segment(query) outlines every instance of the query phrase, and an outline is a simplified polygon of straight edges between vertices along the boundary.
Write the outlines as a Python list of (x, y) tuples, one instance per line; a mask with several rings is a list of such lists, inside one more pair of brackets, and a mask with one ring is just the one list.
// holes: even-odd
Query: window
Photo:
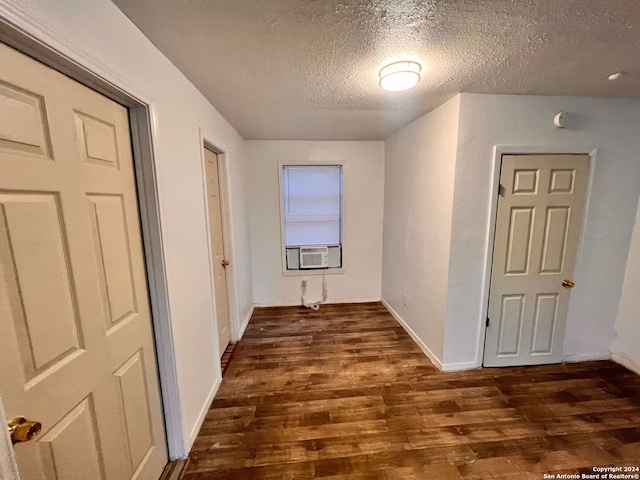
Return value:
[(284, 166), (283, 173), (283, 181), (285, 228), (285, 243), (287, 247), (294, 246), (317, 245), (339, 245), (341, 236), (341, 166)]
[(296, 270), (300, 268), (298, 261), (300, 247), (309, 246), (329, 246), (329, 267), (341, 267), (342, 215), (342, 165), (284, 165), (282, 172), (283, 207), (284, 229), (283, 235), (287, 257), (287, 270)]

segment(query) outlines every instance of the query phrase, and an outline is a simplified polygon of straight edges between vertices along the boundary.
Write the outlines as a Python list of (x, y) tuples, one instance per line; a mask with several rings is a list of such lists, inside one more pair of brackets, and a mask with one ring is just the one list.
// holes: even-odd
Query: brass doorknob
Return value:
[(562, 286), (570, 288), (573, 288), (575, 285), (575, 283), (568, 279), (564, 279), (562, 282)]
[(226, 268), (226, 266), (227, 266), (231, 263), (227, 260), (223, 260), (222, 262), (222, 266)]
[(8, 423), (8, 428), (10, 435), (13, 444), (21, 442), (25, 442), (30, 440), (39, 434), (42, 428), (41, 422), (27, 420), (25, 417), (19, 416), (11, 419)]

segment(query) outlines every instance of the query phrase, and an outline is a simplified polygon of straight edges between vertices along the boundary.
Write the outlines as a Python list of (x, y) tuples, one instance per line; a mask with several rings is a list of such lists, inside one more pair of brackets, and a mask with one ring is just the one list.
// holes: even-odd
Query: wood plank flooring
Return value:
[(224, 352), (221, 358), (221, 362), (222, 376), (224, 377), (232, 359), (240, 343), (229, 343)]
[(440, 373), (380, 303), (322, 306), (318, 312), (300, 307), (257, 308), (221, 385), (193, 447), (184, 479), (403, 479), (543, 479), (543, 473), (564, 474), (591, 473), (594, 466), (640, 466), (640, 377), (610, 361), (550, 366), (477, 370), (468, 372)]

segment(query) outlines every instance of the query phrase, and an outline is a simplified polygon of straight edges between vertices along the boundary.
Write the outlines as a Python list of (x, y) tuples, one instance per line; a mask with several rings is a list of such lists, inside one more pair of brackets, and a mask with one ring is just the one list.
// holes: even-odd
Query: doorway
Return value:
[(8, 418), (23, 417), (42, 426), (39, 437), (21, 436), (14, 448), (22, 478), (158, 478), (168, 459), (146, 274), (127, 108), (7, 46), (0, 44), (0, 63), (11, 66), (0, 73), (0, 104), (3, 114), (0, 124), (0, 257), (0, 330), (5, 333), (5, 348), (0, 349), (0, 385)]
[(497, 211), (483, 365), (487, 367), (548, 364), (561, 362), (563, 358), (562, 350), (571, 289), (576, 286), (572, 279), (583, 218), (589, 163), (589, 155), (503, 155)]
[(217, 153), (205, 147), (204, 154), (208, 219), (211, 250), (212, 271), (214, 282), (216, 309), (216, 318), (219, 346), (219, 352), (221, 360), (231, 340), (227, 268), (231, 265), (225, 251), (225, 240), (223, 214), (224, 202), (222, 201), (220, 175), (220, 159)]

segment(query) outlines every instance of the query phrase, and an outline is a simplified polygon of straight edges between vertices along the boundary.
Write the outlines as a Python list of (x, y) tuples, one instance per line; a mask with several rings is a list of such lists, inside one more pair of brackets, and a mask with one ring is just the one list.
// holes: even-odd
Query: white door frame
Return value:
[(184, 441), (182, 413), (179, 396), (173, 337), (171, 326), (171, 313), (167, 287), (166, 263), (163, 242), (163, 211), (160, 202), (162, 183), (155, 164), (154, 152), (158, 135), (156, 109), (153, 99), (132, 86), (99, 63), (19, 11), (15, 7), (0, 0), (0, 41), (66, 75), (128, 108), (139, 205), (154, 335), (159, 373), (169, 460), (187, 457), (188, 448)]
[[(479, 309), (480, 314), (476, 348), (476, 368), (482, 367), (483, 363), (486, 328), (486, 319), (488, 315), (490, 286), (491, 282), (491, 272), (493, 260), (493, 251), (498, 204), (501, 167), (503, 155), (552, 154), (584, 154), (589, 156), (589, 168), (587, 185), (585, 195), (585, 205), (577, 249), (577, 256), (574, 276), (580, 272), (580, 260), (583, 247), (583, 243), (589, 210), (594, 173), (596, 169), (597, 149), (594, 145), (586, 144), (584, 145), (558, 146), (547, 145), (541, 146), (523, 146), (495, 145), (493, 155), (492, 178), (490, 188), (490, 202), (485, 249), (484, 270), (485, 274), (483, 279), (481, 305)], [(568, 314), (572, 312), (572, 301), (570, 300)]]
[[(205, 218), (205, 224), (209, 225), (210, 219), (209, 212), (207, 186), (206, 162), (204, 149), (208, 149), (216, 154), (219, 179), (219, 187), (223, 236), (223, 244), (226, 258), (231, 260), (230, 265), (226, 268), (227, 290), (231, 343), (240, 340), (240, 324), (237, 294), (236, 289), (236, 277), (235, 260), (232, 237), (233, 236), (231, 203), (229, 199), (230, 185), (230, 171), (226, 149), (217, 142), (209, 140), (209, 136), (200, 127), (201, 163), (203, 184), (202, 185), (203, 191)], [(207, 237), (210, 278), (210, 288), (213, 293), (215, 288), (214, 281), (212, 251), (211, 247), (212, 243), (210, 229), (207, 229)], [(215, 304), (215, 294), (211, 298), (213, 312), (217, 323), (217, 310)], [(218, 351), (218, 329), (216, 328), (214, 351)], [(224, 352), (218, 352), (220, 358)]]

